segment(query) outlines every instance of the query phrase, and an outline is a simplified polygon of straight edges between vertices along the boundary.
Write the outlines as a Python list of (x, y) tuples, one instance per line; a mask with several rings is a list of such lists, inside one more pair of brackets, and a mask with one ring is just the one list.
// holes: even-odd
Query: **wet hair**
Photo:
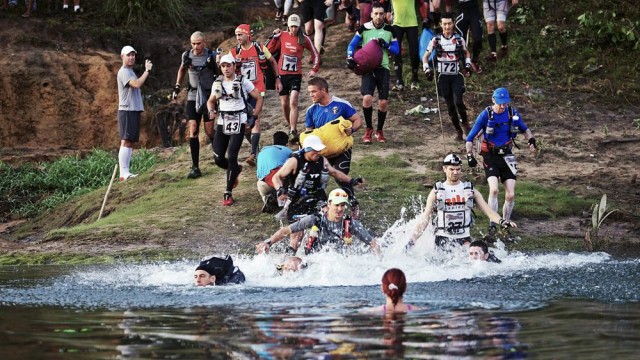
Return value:
[(455, 18), (454, 14), (450, 12), (446, 12), (441, 14), (441, 20), (444, 19), (449, 19), (454, 20)]
[(485, 254), (489, 253), (488, 246), (484, 241), (480, 240), (477, 240), (470, 243), (469, 247), (480, 247)]
[(276, 145), (287, 146), (288, 142), (288, 136), (285, 132), (281, 131), (278, 131), (273, 134), (273, 144)]
[(313, 77), (315, 78), (311, 78), (308, 83), (309, 86), (316, 86), (327, 91), (329, 90), (329, 86), (327, 81), (324, 78), (320, 77)]
[(382, 278), (382, 282), (383, 292), (392, 299), (394, 306), (398, 303), (399, 299), (402, 297), (406, 290), (406, 279), (405, 275), (402, 270), (396, 268), (392, 268), (387, 270), (384, 274)]

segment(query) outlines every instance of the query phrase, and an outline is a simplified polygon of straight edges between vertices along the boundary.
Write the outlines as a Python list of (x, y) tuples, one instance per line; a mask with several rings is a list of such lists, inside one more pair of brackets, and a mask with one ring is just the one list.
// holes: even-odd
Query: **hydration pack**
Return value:
[[(268, 64), (265, 53), (262, 49), (261, 45), (257, 42), (256, 41), (252, 41), (252, 45), (255, 47), (258, 58), (259, 65), (260, 67), (263, 71), (267, 69), (268, 68)], [(234, 57), (238, 57), (241, 51), (243, 50), (241, 45), (239, 44), (235, 47), (235, 52)], [(238, 61), (235, 66), (240, 66)]]
[[(507, 109), (508, 113), (508, 119), (509, 133), (512, 140), (517, 136), (520, 131), (520, 120), (518, 115), (514, 115), (512, 107), (508, 105)], [(490, 137), (493, 133), (496, 125), (500, 126), (503, 124), (495, 124), (494, 116), (494, 112), (491, 106), (487, 106), (486, 110), (488, 114), (488, 118), (487, 125), (484, 130), (485, 137)]]
[[(189, 56), (193, 50), (185, 51), (182, 56), (182, 65), (184, 66), (191, 67), (198, 72), (198, 82), (196, 100), (196, 110), (198, 113), (202, 113), (205, 105), (211, 93), (212, 85), (218, 75), (222, 74), (215, 60), (217, 52), (206, 48), (203, 50), (207, 54), (207, 58), (202, 66), (193, 66), (191, 57)], [(193, 90), (189, 85), (188, 91)]]

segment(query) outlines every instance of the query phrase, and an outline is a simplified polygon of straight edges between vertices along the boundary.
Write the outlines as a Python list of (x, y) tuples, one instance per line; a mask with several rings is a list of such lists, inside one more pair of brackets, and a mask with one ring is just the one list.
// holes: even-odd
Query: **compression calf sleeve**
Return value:
[(493, 53), (496, 53), (497, 51), (497, 38), (495, 33), (490, 33), (492, 34), (488, 34), (488, 42), (490, 47), (490, 51)]
[(496, 196), (489, 195), (488, 200), (488, 204), (491, 209), (496, 212), (498, 211), (498, 197)]
[(386, 118), (387, 113), (385, 110), (385, 112), (378, 110), (378, 119), (377, 130), (382, 132)]
[(127, 177), (125, 176), (129, 174), (129, 169), (127, 159), (128, 155), (128, 151), (126, 147), (121, 146), (118, 154), (120, 177)]
[(510, 220), (511, 216), (515, 204), (512, 200), (511, 202), (505, 201), (504, 205), (503, 206), (503, 219), (506, 220)]
[(260, 137), (260, 133), (252, 133), (250, 138), (251, 148), (251, 154), (256, 155), (257, 155), (259, 146)]
[(508, 38), (506, 30), (504, 33), (499, 33), (502, 45), (503, 46), (507, 46), (507, 40)]
[(372, 121), (373, 108), (371, 107), (363, 107), (363, 112), (365, 120), (366, 126), (368, 128), (373, 128)]
[(189, 142), (191, 153), (192, 163), (193, 167), (199, 168), (199, 155), (200, 145), (199, 140), (196, 136), (196, 138), (189, 138)]

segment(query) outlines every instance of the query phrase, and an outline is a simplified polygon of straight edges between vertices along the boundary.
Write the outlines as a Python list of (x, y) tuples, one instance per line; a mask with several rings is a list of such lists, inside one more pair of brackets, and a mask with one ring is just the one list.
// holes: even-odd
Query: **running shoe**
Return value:
[(223, 198), (222, 205), (225, 206), (229, 206), (233, 205), (235, 201), (233, 198), (231, 193), (225, 193)]
[(494, 52), (492, 52), (488, 54), (485, 59), (486, 59), (487, 62), (493, 63), (497, 62), (497, 54)]
[(248, 158), (245, 161), (249, 166), (254, 167), (256, 166), (256, 155), (254, 154), (250, 154)]
[(373, 128), (366, 128), (366, 130), (364, 135), (362, 138), (363, 143), (368, 144), (369, 144), (372, 142), (373, 130), (374, 132)]
[(278, 9), (275, 16), (274, 20), (277, 21), (278, 21), (282, 20), (283, 12), (282, 10)]
[(381, 143), (385, 143), (387, 142), (386, 138), (385, 138), (382, 130), (377, 130), (375, 133), (375, 137), (376, 141)]
[(471, 65), (473, 69), (476, 74), (482, 74), (483, 70), (481, 65), (477, 60), (476, 62), (472, 62)]
[(124, 175), (126, 176), (121, 176), (119, 179), (120, 182), (123, 182), (132, 178), (134, 178), (138, 176), (138, 174), (128, 173), (130, 174)]
[(396, 91), (400, 91), (404, 90), (404, 84), (399, 80), (397, 80), (395, 85), (393, 86), (392, 90)]
[(194, 179), (198, 178), (202, 176), (200, 169), (197, 167), (192, 167), (191, 171), (188, 173), (187, 178), (190, 179)]
[(502, 45), (500, 49), (500, 56), (503, 57), (507, 57), (508, 55), (508, 46), (504, 45)]
[(299, 137), (296, 130), (290, 130), (289, 137), (289, 143), (291, 144), (295, 144), (299, 142)]

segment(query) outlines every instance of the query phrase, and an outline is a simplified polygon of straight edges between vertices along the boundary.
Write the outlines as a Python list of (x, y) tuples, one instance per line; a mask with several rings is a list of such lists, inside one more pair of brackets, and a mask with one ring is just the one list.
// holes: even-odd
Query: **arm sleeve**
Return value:
[(358, 220), (352, 220), (351, 227), (352, 233), (359, 239), (366, 244), (369, 245), (374, 238), (373, 237), (364, 227)]
[(290, 225), (291, 231), (293, 233), (301, 231), (303, 231), (312, 227), (316, 222), (316, 215), (308, 215)]
[(486, 125), (487, 120), (488, 118), (488, 114), (486, 109), (485, 108), (478, 116), (473, 126), (466, 139), (467, 142), (473, 142), (473, 140), (481, 130), (483, 130)]
[(352, 39), (348, 46), (347, 53), (347, 57), (351, 57), (354, 53), (357, 46), (361, 43), (362, 39), (362, 36), (358, 33), (356, 33)]

